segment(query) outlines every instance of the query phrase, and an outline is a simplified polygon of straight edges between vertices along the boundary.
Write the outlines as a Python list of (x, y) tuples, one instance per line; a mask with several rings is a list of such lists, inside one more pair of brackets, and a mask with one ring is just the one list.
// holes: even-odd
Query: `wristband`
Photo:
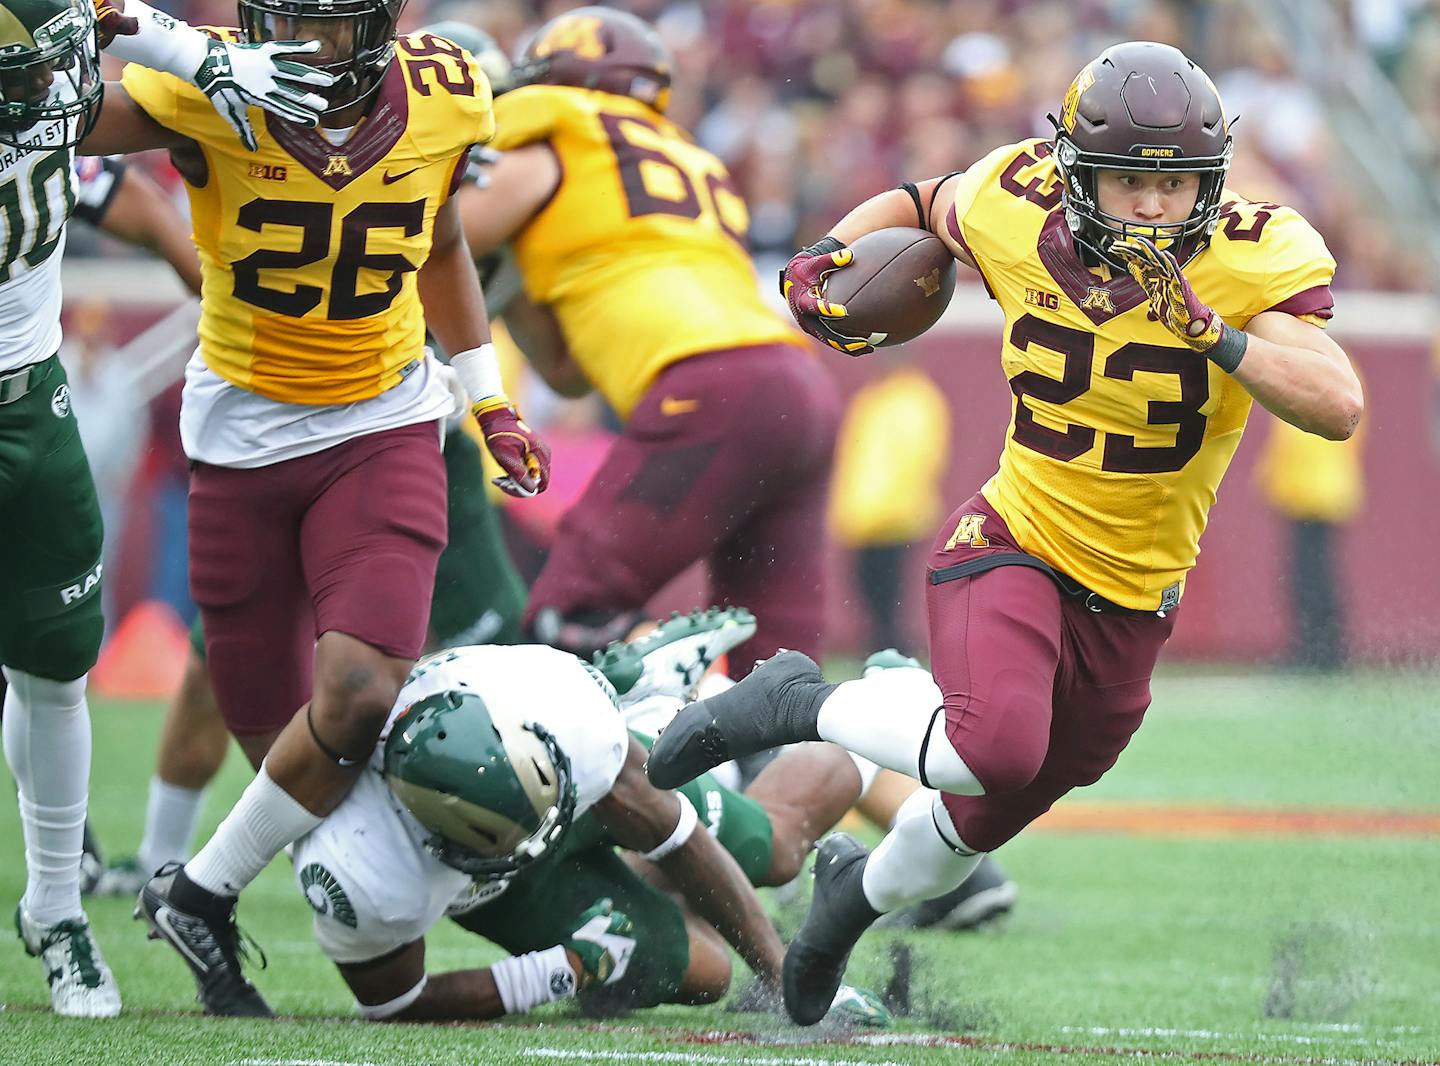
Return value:
[(491, 966), (490, 971), (506, 1014), (524, 1014), (539, 1005), (574, 996), (578, 988), (578, 979), (564, 947), (558, 945), (551, 948), (503, 959)]
[(646, 861), (657, 862), (685, 845), (693, 834), (699, 823), (698, 816), (690, 800), (684, 794), (676, 792), (675, 796), (680, 802), (679, 818), (675, 827), (666, 840), (649, 852), (642, 853), (640, 857)]
[(138, 29), (135, 34), (116, 36), (107, 49), (108, 53), (127, 61), (134, 62), (151, 69), (166, 72), (191, 83), (207, 55), (211, 39), (205, 34), (182, 21), (155, 9), (142, 0), (126, 0), (124, 16), (136, 18)]
[(1227, 373), (1233, 374), (1242, 361), (1248, 345), (1248, 334), (1225, 323), (1222, 329), (1220, 338), (1206, 354), (1209, 359)]
[(422, 994), (428, 982), (428, 975), (422, 975), (420, 981), (407, 992), (385, 1003), (372, 1005), (363, 1004), (357, 1001), (357, 1007), (360, 1015), (368, 1020), (383, 1020), (394, 1016), (409, 1008)]
[(456, 371), (472, 404), (477, 404), (492, 397), (505, 397), (505, 391), (493, 343), (487, 342), (478, 347), (461, 352), (451, 357), (450, 364)]

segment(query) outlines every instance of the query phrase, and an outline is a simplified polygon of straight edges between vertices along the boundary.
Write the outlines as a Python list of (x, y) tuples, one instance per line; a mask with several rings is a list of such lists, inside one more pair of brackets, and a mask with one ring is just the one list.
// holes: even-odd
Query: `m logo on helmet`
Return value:
[(588, 16), (559, 20), (533, 50), (536, 56), (544, 56), (559, 52), (568, 51), (586, 59), (598, 59), (604, 57), (606, 50), (600, 36), (601, 20), (597, 17)]
[(1095, 82), (1095, 76), (1088, 65), (1077, 76), (1067, 91), (1062, 104), (1061, 119), (1061, 124), (1066, 131), (1074, 133), (1079, 102), (1082, 95)]
[(353, 906), (337, 880), (324, 866), (318, 863), (310, 863), (300, 871), (299, 880), (306, 899), (316, 912), (329, 917), (352, 929), (357, 928), (358, 920)]

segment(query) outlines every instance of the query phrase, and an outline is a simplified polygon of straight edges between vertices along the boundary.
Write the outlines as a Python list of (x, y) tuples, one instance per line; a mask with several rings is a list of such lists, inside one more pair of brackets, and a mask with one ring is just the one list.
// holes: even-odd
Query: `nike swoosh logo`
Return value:
[(210, 972), (210, 967), (190, 950), (178, 932), (170, 922), (170, 907), (161, 905), (155, 912), (154, 919), (156, 926), (161, 928), (165, 935), (168, 942), (181, 952), (193, 966), (202, 972), (206, 973)]
[(660, 409), (662, 416), (671, 417), (692, 412), (698, 409), (701, 401), (694, 399), (678, 399), (670, 396), (666, 396), (661, 399)]
[(387, 185), (394, 183), (416, 172), (420, 167), (414, 167), (409, 170), (396, 174), (392, 174), (387, 172), (382, 175), (382, 184)]

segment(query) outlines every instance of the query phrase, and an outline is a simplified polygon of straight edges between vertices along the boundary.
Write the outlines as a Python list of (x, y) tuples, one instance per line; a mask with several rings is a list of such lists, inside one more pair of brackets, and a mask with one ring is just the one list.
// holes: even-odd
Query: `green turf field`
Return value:
[[(481, 1027), (375, 1026), (353, 1021), (349, 996), (308, 939), (308, 913), (282, 860), (245, 894), (240, 918), (269, 954), (269, 970), (252, 975), (284, 1022), (228, 1022), (199, 1017), (188, 972), (166, 948), (145, 941), (126, 901), (94, 901), (89, 911), (125, 996), (126, 1016), (111, 1022), (66, 1022), (49, 1016), (39, 967), (11, 939), (0, 951), (0, 1062), (29, 1064), (281, 1064), (742, 1063), (788, 1066), (833, 1063), (1112, 1063), (1124, 1059), (1204, 1062), (1333, 1063), (1440, 1061), (1440, 838), (1381, 819), (1372, 831), (1333, 832), (1320, 820), (1303, 832), (1262, 834), (1153, 817), (1143, 833), (1088, 833), (1038, 826), (1000, 854), (1022, 889), (1017, 909), (1004, 924), (976, 935), (871, 933), (852, 962), (851, 979), (882, 989), (895, 981), (897, 953), (909, 953), (908, 1017), (883, 1037), (820, 1039), (774, 1018), (710, 1008), (654, 1011), (600, 1024), (552, 1007), (513, 1023)], [(1151, 718), (1111, 776), (1067, 805), (1122, 812), (1126, 806), (1413, 815), (1440, 815), (1440, 675), (1379, 673), (1336, 679), (1169, 672), (1159, 679)], [(138, 838), (160, 712), (153, 705), (97, 704), (93, 821), (111, 852), (131, 850)], [(0, 901), (7, 912), (22, 888), (21, 847), (14, 805), (0, 802)], [(432, 968), (480, 965), (494, 956), (484, 944), (447, 927), (430, 939)], [(218, 820), (247, 777), (234, 755), (207, 811), (207, 827)], [(780, 902), (775, 909), (782, 928), (794, 929), (804, 904)]]

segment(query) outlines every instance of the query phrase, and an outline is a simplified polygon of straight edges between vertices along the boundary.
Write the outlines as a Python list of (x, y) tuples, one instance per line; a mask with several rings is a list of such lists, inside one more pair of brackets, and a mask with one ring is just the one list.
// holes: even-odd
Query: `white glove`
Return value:
[(335, 76), (285, 57), (319, 51), (322, 42), (277, 41), (258, 44), (234, 44), (210, 39), (206, 55), (193, 77), (194, 84), (204, 92), (223, 119), (235, 130), (248, 149), (256, 150), (256, 139), (247, 110), (249, 106), (258, 106), (286, 120), (312, 128), (318, 126), (322, 113), (329, 105), (327, 99), (305, 87), (326, 88), (333, 84)]
[(619, 980), (625, 973), (636, 946), (633, 922), (622, 912), (614, 911), (612, 901), (607, 898), (599, 901), (582, 915), (583, 924), (573, 932), (565, 945), (582, 960), (582, 973), (578, 976), (581, 989), (597, 984), (607, 985)]

